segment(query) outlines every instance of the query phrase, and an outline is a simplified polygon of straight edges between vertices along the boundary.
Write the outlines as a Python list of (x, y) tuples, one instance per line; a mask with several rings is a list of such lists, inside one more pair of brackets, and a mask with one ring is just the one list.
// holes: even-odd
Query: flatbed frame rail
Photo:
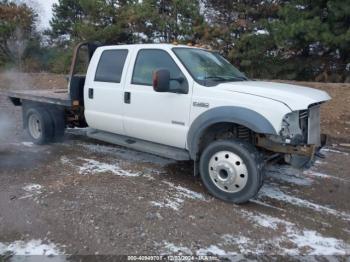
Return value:
[(42, 90), (18, 90), (0, 91), (0, 95), (6, 96), (10, 98), (14, 104), (20, 105), (21, 101), (25, 100), (44, 103), (57, 105), (61, 106), (72, 107), (72, 101), (69, 94), (67, 89), (46, 90)]

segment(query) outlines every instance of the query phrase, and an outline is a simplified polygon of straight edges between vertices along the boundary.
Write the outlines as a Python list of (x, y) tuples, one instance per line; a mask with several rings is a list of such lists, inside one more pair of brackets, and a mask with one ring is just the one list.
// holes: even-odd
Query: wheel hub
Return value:
[(248, 178), (248, 173), (247, 168), (245, 164), (241, 158), (236, 154), (232, 152), (228, 151), (220, 151), (212, 156), (209, 162), (209, 174), (211, 179), (216, 186), (221, 190), (231, 193), (235, 193), (241, 191), (245, 186), (247, 182)]
[(32, 137), (36, 139), (39, 139), (41, 135), (42, 129), (41, 131), (41, 126), (39, 118), (35, 115), (33, 114), (29, 117), (28, 121), (28, 125), (29, 131)]

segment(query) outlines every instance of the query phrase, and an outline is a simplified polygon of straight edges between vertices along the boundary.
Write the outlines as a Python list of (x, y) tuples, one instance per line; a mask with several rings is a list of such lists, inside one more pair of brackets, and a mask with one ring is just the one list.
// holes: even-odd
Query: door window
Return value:
[(185, 77), (177, 65), (171, 57), (166, 51), (162, 50), (145, 49), (139, 51), (135, 64), (132, 80), (132, 84), (152, 86), (153, 78), (153, 73), (158, 70), (163, 69), (169, 70), (171, 79), (170, 86), (171, 89), (177, 89), (184, 86), (181, 85), (188, 85)]
[(105, 50), (102, 54), (97, 68), (95, 77), (95, 81), (101, 82), (105, 82), (120, 83), (123, 70), (126, 59), (127, 58), (128, 50)]

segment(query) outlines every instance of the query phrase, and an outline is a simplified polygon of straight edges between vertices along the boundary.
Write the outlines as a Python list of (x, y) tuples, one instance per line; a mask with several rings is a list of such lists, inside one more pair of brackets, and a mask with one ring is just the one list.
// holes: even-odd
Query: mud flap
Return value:
[(194, 173), (193, 173), (195, 177), (199, 177), (200, 174), (199, 169), (199, 161), (195, 160), (193, 162), (194, 167), (193, 171), (194, 169)]
[(320, 151), (327, 143), (327, 135), (323, 134), (322, 134), (320, 139), (321, 143), (320, 147), (319, 147), (315, 150), (315, 154), (311, 157), (307, 156), (299, 155), (294, 154), (290, 155), (288, 161), (292, 167), (297, 168), (304, 168), (308, 169), (309, 168), (314, 164), (315, 158), (315, 157), (324, 158), (324, 156)]
[(321, 134), (321, 143), (320, 147), (318, 147), (316, 151), (315, 156), (320, 158), (323, 159), (325, 158), (325, 156), (322, 152), (321, 154), (321, 150), (327, 143), (328, 138), (327, 135), (323, 134)]
[(298, 155), (290, 155), (290, 157), (289, 164), (293, 167), (298, 169), (305, 168), (309, 168), (313, 165), (314, 159), (306, 156)]

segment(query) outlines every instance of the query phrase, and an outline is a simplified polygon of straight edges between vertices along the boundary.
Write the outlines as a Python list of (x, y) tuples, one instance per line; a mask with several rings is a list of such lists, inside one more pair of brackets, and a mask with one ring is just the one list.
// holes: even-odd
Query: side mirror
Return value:
[(170, 73), (169, 71), (164, 69), (162, 69), (155, 71), (153, 74), (153, 87), (156, 92), (169, 92), (170, 90)]

